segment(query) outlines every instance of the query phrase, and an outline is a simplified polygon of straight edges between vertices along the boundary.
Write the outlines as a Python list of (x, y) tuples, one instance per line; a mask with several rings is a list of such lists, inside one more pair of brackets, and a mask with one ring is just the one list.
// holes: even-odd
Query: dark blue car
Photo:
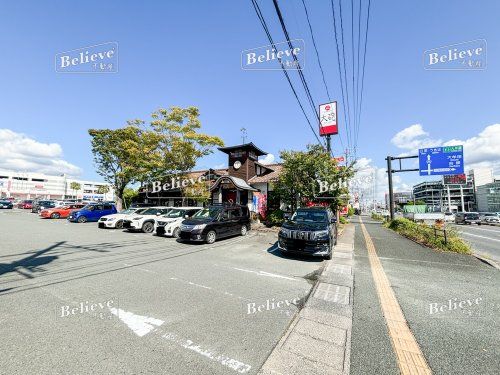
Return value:
[(115, 205), (111, 203), (105, 202), (107, 203), (90, 203), (81, 209), (73, 212), (69, 215), (67, 219), (72, 222), (84, 223), (88, 221), (98, 221), (102, 216), (109, 215), (117, 213)]

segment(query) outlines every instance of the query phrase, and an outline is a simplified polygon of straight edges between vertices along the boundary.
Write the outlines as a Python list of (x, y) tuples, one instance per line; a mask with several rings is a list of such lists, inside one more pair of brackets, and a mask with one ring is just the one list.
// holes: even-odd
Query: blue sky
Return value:
[[(277, 157), (281, 149), (302, 149), (315, 139), (307, 125), (282, 73), (278, 71), (247, 71), (241, 69), (241, 51), (269, 44), (249, 0), (221, 0), (217, 1), (90, 1), (80, 2), (58, 1), (27, 1), (3, 2), (1, 6), (0, 39), (5, 56), (0, 61), (2, 76), (0, 127), (53, 148), (49, 155), (81, 168), (84, 179), (99, 179), (93, 168), (87, 128), (119, 128), (129, 119), (140, 118), (148, 121), (151, 112), (160, 107), (195, 105), (199, 108), (204, 132), (222, 137), (227, 146), (241, 142), (240, 127), (246, 127), (250, 141)], [(498, 88), (500, 84), (500, 50), (499, 1), (378, 1), (372, 2), (366, 67), (362, 118), (358, 146), (358, 157), (363, 157), (366, 164), (383, 168), (385, 155), (409, 152), (404, 143), (394, 144), (391, 140), (397, 133), (413, 125), (421, 124), (403, 140), (423, 145), (426, 140), (473, 140), (488, 126), (500, 123)], [(480, 38), (488, 40), (488, 69), (479, 71), (424, 71), (422, 60), (424, 50)], [(119, 72), (115, 74), (61, 74), (54, 71), (54, 58), (57, 53), (110, 41), (119, 44)], [(341, 100), (330, 0), (306, 0), (311, 20), (330, 91), (334, 99)], [(327, 102), (301, 0), (280, 0), (290, 37), (305, 39), (306, 64), (304, 72), (316, 104)], [(286, 41), (270, 0), (259, 0), (275, 42)], [(496, 143), (496, 149), (471, 161), (496, 168), (500, 155), (500, 146)], [(200, 162), (199, 167), (218, 166), (226, 163), (225, 155), (217, 151)], [(350, 1), (343, 0), (346, 33), (345, 42), (350, 44)], [(419, 181), (418, 175), (407, 175), (400, 183)], [(333, 139), (333, 149), (340, 154), (341, 148), (337, 137)], [(343, 116), (340, 112), (340, 131), (344, 131)], [(493, 128), (493, 136), (498, 136), (498, 128)], [(303, 91), (296, 85), (305, 103)], [(295, 71), (291, 73), (297, 83)]]

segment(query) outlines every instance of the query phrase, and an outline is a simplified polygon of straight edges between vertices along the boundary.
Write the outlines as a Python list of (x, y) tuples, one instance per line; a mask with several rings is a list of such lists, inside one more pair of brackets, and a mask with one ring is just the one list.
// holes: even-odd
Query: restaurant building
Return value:
[[(272, 182), (278, 177), (282, 167), (281, 164), (264, 164), (258, 161), (259, 157), (268, 154), (250, 142), (240, 145), (225, 147), (221, 147), (217, 149), (227, 155), (228, 167), (223, 169), (212, 169), (189, 172), (181, 177), (165, 177), (163, 181), (142, 187), (135, 203), (151, 205), (180, 206), (203, 206), (209, 204), (219, 204), (223, 203), (247, 205), (251, 211), (260, 213), (264, 218), (268, 210), (279, 208), (279, 200), (273, 196)], [(186, 194), (185, 188), (200, 182), (206, 184), (206, 195), (202, 198), (195, 195)], [(158, 191), (160, 186), (166, 188)]]

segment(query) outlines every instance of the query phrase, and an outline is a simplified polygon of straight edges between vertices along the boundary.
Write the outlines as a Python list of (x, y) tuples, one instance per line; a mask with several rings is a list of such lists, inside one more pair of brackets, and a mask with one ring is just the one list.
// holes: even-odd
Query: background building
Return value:
[(491, 183), (479, 186), (476, 193), (477, 197), (478, 209), (479, 212), (500, 212), (500, 180), (495, 180), (497, 181)]
[[(93, 200), (114, 200), (114, 192), (109, 184), (102, 182), (88, 181), (69, 178), (65, 175), (55, 176), (38, 173), (5, 171), (0, 170), (0, 197), (8, 198), (9, 197), (20, 199), (33, 199), (37, 198), (52, 199), (70, 199)], [(106, 194), (99, 194), (98, 191), (101, 186), (107, 186), (109, 190)], [(72, 181), (80, 184), (81, 188), (77, 190), (70, 189)]]
[(444, 185), (443, 180), (437, 181), (426, 181), (418, 184), (413, 187), (413, 191), (414, 199), (424, 201), (430, 211), (438, 212), (453, 211), (472, 211), (476, 210), (476, 203), (473, 182), (472, 180), (468, 179), (466, 184), (454, 184)]
[[(393, 201), (395, 206), (398, 205), (402, 205), (406, 204), (411, 201), (413, 201), (413, 192), (394, 192), (393, 195)], [(385, 200), (386, 208), (389, 209), (389, 204), (390, 206), (389, 199), (389, 195), (387, 192), (385, 195)]]

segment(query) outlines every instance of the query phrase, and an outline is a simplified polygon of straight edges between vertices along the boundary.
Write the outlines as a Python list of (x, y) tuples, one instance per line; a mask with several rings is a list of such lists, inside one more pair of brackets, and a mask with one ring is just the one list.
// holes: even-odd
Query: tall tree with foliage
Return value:
[(152, 122), (148, 125), (142, 120), (128, 121), (126, 127), (114, 130), (108, 129), (90, 129), (91, 142), (97, 171), (109, 183), (114, 187), (118, 209), (122, 208), (124, 190), (130, 184), (138, 182), (145, 184), (156, 179), (161, 179), (167, 175), (191, 170), (196, 164), (198, 158), (210, 154), (214, 146), (223, 145), (221, 138), (197, 132), (201, 127), (199, 119), (199, 110), (193, 106), (185, 109), (172, 106), (169, 110), (159, 109), (152, 114)]
[(103, 194), (103, 195), (108, 193), (110, 190), (109, 186), (107, 185), (100, 185), (97, 190), (98, 195), (99, 194)]
[(81, 188), (81, 184), (75, 181), (74, 181), (70, 183), (70, 189), (72, 189), (75, 196), (76, 196), (76, 191), (80, 190)]
[[(340, 167), (336, 161), (319, 145), (308, 145), (306, 151), (280, 151), (280, 157), (283, 162), (282, 170), (278, 178), (274, 184), (274, 193), (278, 195), (282, 201), (284, 203), (294, 210), (299, 206), (305, 205), (308, 201), (321, 201), (321, 196), (330, 198), (327, 200), (335, 211), (339, 205), (344, 204), (348, 196), (347, 180), (353, 176), (353, 165)], [(320, 183), (328, 187), (328, 191), (320, 193)]]

